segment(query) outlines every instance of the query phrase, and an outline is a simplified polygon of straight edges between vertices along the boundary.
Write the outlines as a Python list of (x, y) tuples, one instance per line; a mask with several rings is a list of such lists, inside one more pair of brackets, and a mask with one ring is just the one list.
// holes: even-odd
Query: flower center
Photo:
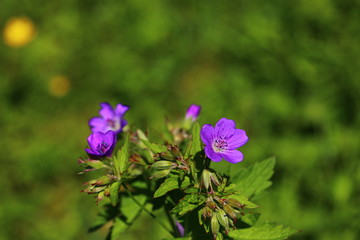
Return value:
[(218, 137), (218, 138), (214, 140), (213, 144), (213, 148), (215, 152), (221, 152), (227, 149), (228, 145), (227, 141), (222, 137)]
[(112, 130), (117, 130), (118, 126), (117, 121), (116, 121), (113, 119), (106, 119), (106, 123), (108, 127), (109, 126)]
[(96, 149), (99, 153), (100, 154), (105, 154), (109, 146), (109, 144), (103, 141), (100, 145), (99, 143), (97, 147), (96, 148)]

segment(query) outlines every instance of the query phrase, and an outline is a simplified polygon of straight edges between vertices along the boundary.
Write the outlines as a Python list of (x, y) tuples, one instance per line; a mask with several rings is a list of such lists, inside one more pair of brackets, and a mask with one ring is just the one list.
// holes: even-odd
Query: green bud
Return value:
[(210, 183), (211, 179), (210, 178), (211, 174), (208, 170), (204, 169), (202, 173), (202, 181), (204, 185), (204, 186), (206, 189), (207, 190), (209, 189), (211, 182)]
[(219, 186), (220, 184), (220, 183), (217, 177), (216, 173), (211, 172), (210, 174), (210, 178), (215, 185)]
[(159, 154), (160, 158), (168, 160), (174, 160), (174, 156), (169, 153), (165, 152), (163, 152)]
[(215, 235), (216, 236), (219, 231), (220, 227), (218, 220), (216, 216), (217, 215), (213, 215), (213, 217), (211, 219), (211, 228), (213, 235)]
[(226, 230), (228, 233), (229, 225), (228, 218), (224, 210), (220, 209), (219, 209), (216, 214), (216, 216), (219, 222)]
[(166, 169), (168, 170), (155, 171), (150, 178), (161, 178), (166, 176), (170, 173), (171, 169)]
[(239, 202), (238, 200), (231, 198), (226, 200), (229, 205), (233, 207), (240, 208), (242, 208), (244, 205)]
[(207, 217), (212, 217), (213, 213), (213, 212), (210, 208), (206, 206), (207, 207), (203, 208), (203, 212), (202, 213), (205, 219)]
[(209, 201), (208, 203), (207, 201), (207, 206), (211, 209), (213, 210), (217, 208), (217, 206), (215, 202), (211, 201)]
[(173, 162), (162, 160), (161, 161), (157, 161), (153, 163), (151, 167), (155, 169), (156, 170), (166, 170), (171, 169), (172, 165), (173, 167)]
[(234, 210), (230, 205), (226, 204), (223, 206), (223, 207), (227, 215), (234, 220), (236, 220), (236, 215)]

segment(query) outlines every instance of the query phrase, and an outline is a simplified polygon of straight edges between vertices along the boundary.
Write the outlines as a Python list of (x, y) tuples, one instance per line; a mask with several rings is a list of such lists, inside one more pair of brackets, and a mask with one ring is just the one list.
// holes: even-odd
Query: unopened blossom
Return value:
[(99, 158), (104, 157), (110, 157), (115, 147), (116, 143), (116, 133), (110, 130), (105, 133), (99, 132), (92, 133), (87, 139), (89, 145), (89, 149), (85, 149), (86, 152), (93, 157)]
[(193, 122), (196, 121), (199, 115), (201, 110), (201, 106), (192, 104), (192, 106), (191, 104), (187, 110), (185, 118), (187, 119), (191, 119)]
[(110, 130), (115, 131), (113, 132), (117, 133), (121, 132), (123, 128), (127, 125), (127, 121), (124, 118), (125, 113), (129, 110), (130, 107), (125, 105), (119, 104), (117, 105), (115, 109), (108, 103), (105, 102), (100, 104), (101, 108), (99, 112), (100, 116), (101, 117), (95, 117), (91, 119), (90, 119), (89, 123), (90, 127), (93, 132), (102, 132), (104, 133)]
[(205, 145), (205, 153), (208, 158), (215, 162), (218, 162), (224, 159), (229, 162), (233, 163), (237, 163), (243, 160), (243, 154), (236, 149), (244, 145), (248, 140), (248, 138), (245, 131), (241, 129), (236, 129), (236, 125), (234, 121), (226, 118), (222, 118), (216, 123), (215, 127), (209, 124), (204, 125), (201, 130), (201, 137), (202, 141)]

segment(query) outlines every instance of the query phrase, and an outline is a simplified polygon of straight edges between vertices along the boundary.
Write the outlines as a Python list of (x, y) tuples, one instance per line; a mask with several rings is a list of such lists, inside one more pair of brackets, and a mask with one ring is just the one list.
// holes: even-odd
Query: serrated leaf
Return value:
[(95, 160), (88, 159), (83, 161), (89, 166), (96, 169), (106, 168), (108, 166), (106, 165), (101, 161), (97, 160)]
[(200, 128), (199, 123), (196, 122), (193, 126), (192, 129), (192, 140), (190, 154), (191, 155), (195, 156), (196, 153), (202, 150), (201, 146), (200, 133)]
[(275, 158), (270, 158), (263, 161), (256, 163), (252, 166), (246, 169), (242, 169), (233, 177), (232, 182), (237, 184), (237, 189), (241, 191), (242, 195), (250, 198), (258, 194), (268, 188), (273, 183), (269, 180), (274, 172)]
[(200, 205), (205, 201), (205, 197), (203, 195), (197, 194), (190, 194), (188, 195), (187, 195), (179, 201), (179, 202), (171, 211), (176, 214), (183, 215), (193, 210)]
[(245, 205), (245, 208), (257, 208), (258, 206), (254, 203), (248, 200), (248, 198), (242, 195), (237, 194), (233, 194), (228, 197), (230, 199), (234, 199), (241, 203), (243, 205)]
[(148, 148), (153, 152), (156, 153), (166, 152), (168, 151), (166, 146), (165, 145), (161, 145), (156, 143), (151, 143), (147, 141), (143, 140), (142, 141), (146, 146)]
[[(164, 195), (168, 192), (179, 188), (179, 180), (178, 176), (170, 176), (172, 177), (168, 177), (159, 187), (154, 194), (154, 198), (156, 198)], [(180, 187), (180, 188), (184, 188), (190, 185), (190, 181), (188, 177), (185, 177), (184, 181), (181, 182)]]
[(123, 172), (128, 168), (129, 152), (129, 141), (130, 137), (128, 132), (125, 137), (125, 141), (123, 146), (122, 147), (117, 153), (116, 157), (114, 157), (114, 163), (115, 171), (118, 177), (120, 177)]
[(254, 213), (252, 214), (248, 213), (246, 214), (242, 216), (241, 215), (241, 220), (245, 223), (251, 226), (255, 225), (258, 220), (260, 216), (260, 214), (258, 213)]
[(291, 236), (298, 232), (298, 231), (282, 225), (278, 225), (271, 223), (264, 223), (266, 224), (257, 225), (249, 228), (236, 230), (232, 231), (229, 232), (229, 236), (237, 240), (282, 240), (287, 239)]
[(111, 185), (110, 190), (110, 196), (111, 204), (114, 206), (116, 206), (118, 202), (119, 189), (121, 184), (120, 182), (115, 182)]

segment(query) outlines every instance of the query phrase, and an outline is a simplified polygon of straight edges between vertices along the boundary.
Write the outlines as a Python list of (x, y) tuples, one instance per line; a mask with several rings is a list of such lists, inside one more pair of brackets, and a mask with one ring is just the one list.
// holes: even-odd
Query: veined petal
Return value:
[(105, 125), (106, 127), (106, 122), (103, 118), (99, 117), (94, 117), (89, 120), (89, 126), (90, 126), (92, 131), (95, 132), (103, 132), (104, 130)]
[(238, 148), (242, 146), (246, 143), (247, 143), (248, 139), (248, 138), (245, 131), (241, 129), (236, 129), (234, 133), (227, 141), (228, 145), (228, 149), (234, 149)]
[(243, 160), (243, 155), (240, 151), (236, 150), (229, 150), (227, 151), (221, 152), (221, 154), (220, 154), (222, 158), (223, 158), (227, 161), (231, 163), (237, 163)]
[(215, 128), (216, 136), (221, 136), (225, 138), (229, 135), (233, 134), (235, 130), (236, 123), (232, 120), (224, 118), (222, 118), (216, 123)]
[(214, 128), (213, 126), (209, 124), (204, 124), (200, 132), (202, 142), (206, 145), (212, 145), (212, 143), (214, 132)]
[(96, 148), (100, 143), (101, 145), (102, 140), (101, 135), (104, 133), (98, 132), (94, 132), (96, 133), (92, 133), (87, 139), (89, 146), (92, 149), (96, 149)]
[(126, 105), (118, 104), (116, 107), (115, 111), (117, 116), (123, 117), (123, 116), (130, 108), (130, 107)]
[(115, 140), (116, 140), (116, 135), (113, 131), (109, 130), (111, 131), (108, 131), (104, 134), (102, 138), (104, 139), (102, 140), (110, 145), (113, 145)]
[(92, 149), (84, 149), (88, 154), (93, 155), (97, 155), (98, 153), (93, 151)]
[(104, 103), (100, 103), (101, 108), (99, 112), (100, 116), (101, 116), (105, 119), (113, 119), (115, 117), (115, 113), (112, 107), (109, 103), (105, 102)]
[(211, 145), (208, 145), (204, 148), (206, 156), (210, 159), (215, 162), (218, 162), (222, 160), (222, 158), (220, 154), (215, 152), (212, 147)]

